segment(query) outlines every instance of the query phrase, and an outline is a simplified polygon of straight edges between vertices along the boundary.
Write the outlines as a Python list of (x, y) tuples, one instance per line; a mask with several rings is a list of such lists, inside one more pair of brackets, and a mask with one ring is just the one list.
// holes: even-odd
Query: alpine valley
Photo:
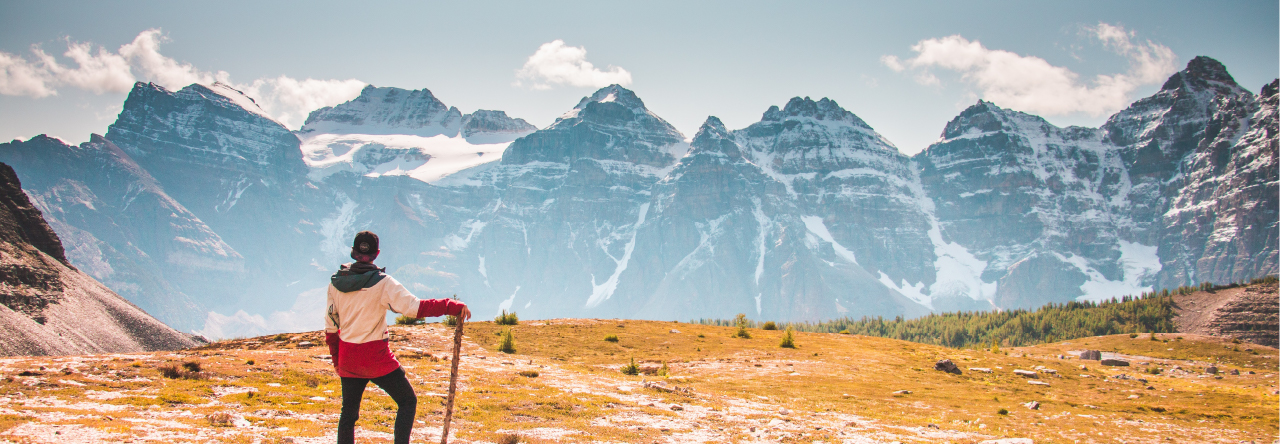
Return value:
[(63, 242), (68, 262), (172, 327), (216, 338), (319, 329), (328, 277), (346, 258), (353, 233), (369, 228), (382, 238), (381, 266), (421, 297), (460, 297), (482, 316), (507, 310), (526, 318), (619, 318), (673, 320), (732, 317), (741, 312), (757, 320), (798, 321), (867, 316), (914, 317), (942, 311), (1030, 308), (1075, 300), (1097, 300), (1204, 282), (1235, 282), (1277, 272), (1278, 210), (1277, 81), (1264, 86), (1258, 96), (1239, 86), (1219, 62), (1198, 56), (1153, 94), (1110, 117), (1100, 128), (1057, 127), (1038, 117), (979, 101), (948, 122), (936, 144), (909, 158), (857, 116), (828, 99), (794, 98), (745, 128), (729, 129), (713, 116), (690, 138), (651, 112), (634, 92), (616, 85), (597, 90), (542, 130), (497, 110), (461, 114), (426, 91), (368, 86), (352, 101), (312, 112), (300, 131), (291, 131), (267, 116), (251, 98), (223, 84), (194, 84), (176, 91), (138, 82), (106, 134), (76, 147), (46, 136), (0, 144), (0, 161), (14, 167), (24, 190)]

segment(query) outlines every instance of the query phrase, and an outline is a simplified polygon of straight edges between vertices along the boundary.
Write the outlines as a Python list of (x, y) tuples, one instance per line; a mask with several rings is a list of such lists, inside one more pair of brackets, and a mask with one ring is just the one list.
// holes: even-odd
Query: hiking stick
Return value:
[(442, 431), (441, 444), (447, 444), (456, 391), (457, 380), (464, 321), (461, 316), (456, 316), (457, 322), (455, 329), (454, 346), (451, 367), (450, 380)]

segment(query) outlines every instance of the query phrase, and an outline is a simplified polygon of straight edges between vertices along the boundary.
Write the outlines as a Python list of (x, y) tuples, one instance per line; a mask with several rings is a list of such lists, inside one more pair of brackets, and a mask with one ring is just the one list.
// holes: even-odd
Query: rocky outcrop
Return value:
[(1188, 294), (1175, 294), (1176, 313), (1174, 321), (1178, 332), (1232, 338), (1256, 344), (1276, 347), (1280, 333), (1280, 294), (1275, 281), (1245, 286), (1199, 291)]
[(0, 164), (0, 307), (0, 355), (52, 355), (131, 352), (176, 349), (198, 345), (196, 340), (165, 325), (68, 264), (59, 239), (21, 189), (16, 173), (8, 165)]
[(535, 131), (537, 128), (523, 119), (509, 117), (504, 111), (478, 110), (473, 113), (464, 115), (462, 119), (462, 136), (469, 138), (484, 136), (513, 136), (511, 140)]

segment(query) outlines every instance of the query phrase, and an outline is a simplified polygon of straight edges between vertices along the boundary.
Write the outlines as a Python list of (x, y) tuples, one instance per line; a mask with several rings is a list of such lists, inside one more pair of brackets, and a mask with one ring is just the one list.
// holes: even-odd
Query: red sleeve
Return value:
[(435, 317), (445, 315), (458, 315), (465, 304), (459, 302), (451, 299), (426, 299), (419, 301), (419, 307), (415, 317), (419, 318), (430, 317)]
[(325, 336), (325, 340), (330, 352), (331, 359), (335, 367), (337, 367), (339, 358), (339, 333), (330, 333), (326, 332)]

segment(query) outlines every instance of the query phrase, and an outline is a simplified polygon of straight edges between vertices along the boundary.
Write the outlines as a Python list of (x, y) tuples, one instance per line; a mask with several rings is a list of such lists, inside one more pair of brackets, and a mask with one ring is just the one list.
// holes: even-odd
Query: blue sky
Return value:
[(731, 129), (757, 122), (764, 111), (795, 96), (829, 97), (865, 120), (909, 155), (935, 141), (947, 121), (979, 99), (1044, 116), (1053, 124), (1096, 126), (1131, 101), (1155, 92), (1166, 77), (1200, 54), (1220, 60), (1241, 85), (1255, 93), (1280, 73), (1280, 4), (1274, 1), (1159, 2), (803, 2), (523, 2), (375, 3), (357, 6), (335, 2), (6, 2), (0, 3), (0, 134), (0, 141), (46, 133), (76, 143), (103, 132), (115, 118), (133, 80), (153, 81), (177, 88), (189, 81), (222, 80), (251, 92), (279, 120), (296, 129), (309, 109), (349, 99), (364, 84), (429, 89), (444, 102), (461, 110), (497, 109), (544, 127), (603, 82), (617, 81), (636, 91), (651, 109), (691, 137), (708, 115), (719, 116)]

